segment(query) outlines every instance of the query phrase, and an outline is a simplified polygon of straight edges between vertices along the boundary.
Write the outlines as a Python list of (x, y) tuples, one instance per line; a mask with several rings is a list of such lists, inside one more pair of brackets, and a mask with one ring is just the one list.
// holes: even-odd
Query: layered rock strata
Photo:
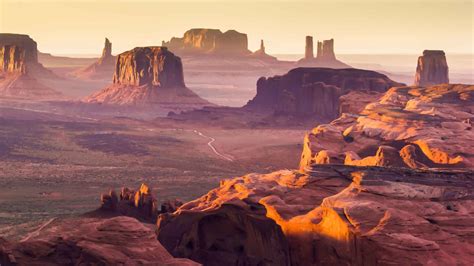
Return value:
[(191, 258), (206, 265), (237, 265), (241, 262), (246, 265), (368, 265), (391, 264), (397, 265), (434, 264), (470, 264), (474, 253), (473, 222), (474, 172), (394, 170), (328, 165), (315, 165), (306, 172), (284, 170), (268, 174), (251, 174), (221, 182), (220, 186), (200, 198), (185, 204), (174, 213), (161, 216), (158, 223), (158, 237), (166, 249), (175, 256)]
[(302, 169), (316, 163), (346, 164), (364, 166), (382, 166), (418, 168), (474, 168), (474, 134), (472, 128), (472, 122), (474, 118), (474, 86), (469, 85), (444, 84), (428, 87), (395, 87), (386, 92), (380, 99), (367, 105), (360, 114), (344, 114), (337, 119), (328, 124), (320, 125), (312, 130), (305, 138), (300, 168)]

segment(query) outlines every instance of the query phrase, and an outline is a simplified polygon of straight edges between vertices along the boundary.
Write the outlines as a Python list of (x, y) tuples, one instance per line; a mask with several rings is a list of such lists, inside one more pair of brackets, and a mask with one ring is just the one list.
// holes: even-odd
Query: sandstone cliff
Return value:
[(338, 69), (345, 68), (350, 68), (352, 67), (338, 60), (335, 55), (334, 48), (334, 39), (318, 41), (317, 51), (317, 55), (318, 56), (314, 57), (313, 50), (313, 36), (306, 36), (305, 54), (304, 58), (300, 59), (296, 64), (300, 67), (325, 67)]
[(376, 72), (356, 69), (338, 69), (316, 68), (297, 68), (290, 71), (285, 75), (268, 78), (260, 78), (257, 82), (257, 94), (244, 108), (254, 109), (279, 114), (292, 115), (299, 118), (316, 117), (327, 120), (331, 120), (335, 118), (339, 115), (339, 97), (351, 91), (374, 91), (383, 92), (387, 90), (391, 87), (401, 85), (391, 80), (384, 75)]
[(38, 79), (43, 78), (56, 77), (53, 73), (45, 68), (38, 62), (37, 55), (37, 44), (28, 35), (12, 34), (0, 34), (0, 96), (7, 97), (13, 97), (35, 99), (40, 99), (57, 98), (61, 94), (42, 84)]
[(138, 47), (123, 53), (117, 57), (113, 79), (113, 84), (94, 94), (85, 99), (87, 102), (96, 103), (104, 103), (121, 105), (126, 104), (138, 105), (147, 104), (194, 104), (198, 106), (208, 105), (208, 102), (202, 99), (190, 90), (185, 87), (183, 75), (183, 67), (180, 58), (176, 56), (165, 47)]
[(241, 33), (234, 30), (229, 30), (224, 33), (217, 29), (192, 29), (185, 32), (183, 38), (173, 38), (168, 42), (163, 42), (162, 46), (166, 46), (172, 51), (179, 54), (207, 54), (230, 55), (249, 55), (247, 34)]
[(396, 87), (389, 90), (378, 100), (367, 105), (360, 114), (345, 114), (328, 124), (320, 125), (312, 130), (305, 138), (304, 147), (301, 160), (301, 170), (315, 163), (346, 164), (364, 166), (390, 166), (416, 168), (474, 168), (474, 134), (472, 128), (472, 122), (474, 118), (474, 86), (464, 85), (445, 84), (428, 87)]
[(158, 222), (158, 237), (166, 249), (175, 256), (190, 258), (206, 265), (238, 265), (237, 261), (247, 265), (417, 265), (433, 264), (446, 265), (472, 263), (474, 222), (472, 218), (473, 207), (472, 200), (474, 195), (473, 172), (392, 170), (329, 165), (315, 165), (306, 172), (284, 170), (268, 174), (250, 174), (221, 182), (220, 186), (200, 198), (185, 204), (174, 213), (161, 216)]
[(420, 86), (427, 86), (446, 83), (449, 83), (448, 71), (448, 67), (444, 51), (434, 50), (423, 50), (423, 56), (419, 56), (418, 60), (415, 78), (415, 85)]

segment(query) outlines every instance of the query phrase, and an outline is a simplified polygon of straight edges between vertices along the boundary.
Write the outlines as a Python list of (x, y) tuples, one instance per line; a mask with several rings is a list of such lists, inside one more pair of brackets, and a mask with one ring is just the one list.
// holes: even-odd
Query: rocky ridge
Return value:
[(257, 94), (244, 108), (273, 112), (276, 114), (290, 115), (301, 118), (308, 117), (317, 117), (324, 120), (332, 120), (338, 116), (340, 107), (339, 102), (339, 97), (352, 91), (366, 91), (383, 92), (394, 86), (402, 85), (391, 80), (384, 75), (376, 72), (364, 70), (352, 69), (305, 68), (296, 68), (284, 75), (267, 78), (262, 77), (257, 82)]
[(312, 130), (305, 138), (300, 168), (304, 169), (314, 163), (323, 164), (329, 163), (368, 166), (389, 166), (419, 168), (474, 168), (474, 162), (474, 134), (472, 128), (472, 122), (474, 118), (474, 86), (470, 85), (444, 84), (428, 87), (395, 87), (386, 92), (379, 100), (367, 105), (360, 114), (345, 114), (328, 124), (320, 125)]

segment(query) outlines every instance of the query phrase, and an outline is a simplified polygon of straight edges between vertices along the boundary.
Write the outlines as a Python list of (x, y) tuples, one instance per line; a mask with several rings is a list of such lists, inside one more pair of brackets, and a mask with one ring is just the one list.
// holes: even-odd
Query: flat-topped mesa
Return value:
[(120, 54), (117, 59), (113, 81), (114, 84), (139, 86), (146, 85), (151, 85), (161, 87), (166, 87), (170, 88), (175, 87), (185, 87), (183, 75), (183, 67), (180, 58), (176, 56), (165, 47), (138, 47), (131, 50)]
[(169, 42), (162, 42), (162, 45), (167, 47), (172, 51), (178, 53), (203, 54), (235, 55), (248, 55), (251, 53), (248, 49), (248, 42), (247, 35), (243, 33), (240, 33), (234, 30), (229, 30), (223, 33), (218, 29), (208, 29), (198, 28), (196, 29), (192, 29), (185, 32), (182, 38), (173, 37)]
[(336, 59), (334, 51), (334, 39), (329, 39), (331, 40), (323, 40), (322, 42), (318, 41), (317, 58), (319, 58), (323, 60), (328, 60), (328, 59), (332, 60)]
[(415, 85), (420, 86), (427, 86), (439, 84), (449, 83), (448, 65), (446, 59), (444, 51), (440, 50), (423, 50), (423, 56), (418, 57), (418, 60), (415, 78)]
[(263, 77), (257, 81), (257, 95), (244, 107), (266, 112), (273, 112), (276, 114), (293, 115), (299, 118), (319, 118), (323, 120), (334, 119), (339, 115), (339, 97), (351, 91), (373, 91), (384, 92), (391, 87), (404, 85), (393, 81), (384, 75), (377, 72), (357, 69), (302, 68), (296, 68), (281, 76), (276, 76), (267, 78)]
[(37, 43), (31, 38), (27, 35), (22, 34), (0, 33), (0, 46), (12, 45), (20, 47), (24, 50), (24, 59), (26, 63), (38, 63), (37, 48)]
[(311, 36), (306, 36), (305, 43), (305, 59), (310, 59), (314, 58), (313, 47), (313, 37)]
[(0, 47), (0, 72), (13, 73), (19, 73), (24, 74), (26, 73), (25, 54), (25, 50), (19, 46), (13, 45), (4, 45)]

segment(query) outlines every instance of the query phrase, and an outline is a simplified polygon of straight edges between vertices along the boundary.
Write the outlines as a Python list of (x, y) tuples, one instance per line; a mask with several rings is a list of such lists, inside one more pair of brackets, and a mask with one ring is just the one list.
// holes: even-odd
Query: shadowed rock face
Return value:
[(269, 78), (260, 78), (257, 83), (257, 95), (245, 107), (288, 115), (303, 116), (318, 116), (325, 119), (335, 119), (339, 114), (339, 97), (351, 91), (377, 91), (382, 92), (387, 90), (393, 86), (402, 85), (391, 80), (384, 75), (376, 72), (356, 69), (301, 68), (297, 68), (292, 70), (283, 76), (277, 76)]
[[(474, 118), (474, 86), (466, 85), (444, 84), (428, 87), (395, 87), (386, 92), (381, 98), (367, 105), (360, 114), (343, 114), (337, 119), (328, 124), (320, 125), (312, 130), (305, 138), (300, 168), (303, 169), (315, 163), (326, 163), (365, 166), (388, 166), (418, 168), (474, 168), (474, 134), (472, 128), (472, 122)], [(359, 100), (355, 96), (354, 101)], [(345, 99), (348, 103), (351, 99)]]
[(228, 265), (289, 265), (288, 244), (279, 226), (272, 220), (265, 217), (265, 211), (262, 205), (256, 203), (247, 205), (244, 208), (231, 204), (204, 212), (183, 212), (161, 215), (158, 222), (158, 239), (174, 257), (186, 257), (209, 266)]
[(40, 230), (31, 234), (21, 241), (16, 243), (8, 243), (0, 238), (0, 265), (136, 265), (149, 264), (158, 265), (195, 266), (200, 265), (187, 259), (174, 259), (163, 247), (156, 238), (154, 230), (129, 217), (122, 216), (109, 219), (84, 218), (65, 220), (57, 220), (47, 224)]
[(336, 59), (334, 51), (334, 39), (318, 41), (317, 46), (317, 55), (318, 56), (314, 57), (313, 50), (313, 36), (306, 36), (305, 57), (301, 59), (296, 64), (301, 67), (324, 67), (340, 69), (352, 67)]
[(1, 33), (0, 36), (0, 46), (11, 45), (17, 46), (23, 49), (25, 55), (24, 56), (25, 62), (32, 63), (38, 63), (37, 48), (37, 43), (27, 35), (19, 34), (15, 34)]
[(0, 72), (13, 73), (26, 73), (25, 52), (21, 47), (14, 45), (5, 45), (0, 47)]
[(160, 87), (185, 87), (183, 75), (183, 69), (181, 59), (172, 53), (165, 47), (139, 47), (118, 55), (113, 81), (114, 84), (139, 86), (144, 85), (152, 85)]
[[(191, 258), (206, 265), (213, 265), (216, 260), (237, 257), (246, 253), (237, 248), (233, 249), (235, 243), (241, 243), (242, 235), (252, 236), (250, 251), (273, 259), (266, 262), (270, 265), (364, 265), (471, 264), (474, 250), (474, 221), (472, 217), (474, 192), (474, 173), (470, 172), (395, 170), (328, 165), (315, 165), (306, 172), (284, 170), (268, 174), (251, 174), (221, 182), (220, 186), (198, 199), (185, 204), (159, 224), (159, 239), (171, 254)], [(259, 226), (254, 221), (259, 219), (270, 219), (280, 227), (288, 243), (288, 250), (284, 252), (283, 240), (270, 237), (280, 235), (271, 232), (276, 228), (268, 222)], [(244, 261), (248, 263), (240, 264), (233, 260), (221, 261), (221, 265), (267, 265), (260, 261)], [(284, 254), (289, 254), (291, 261), (277, 260)], [(250, 211), (257, 206), (263, 206), (264, 210), (257, 212)], [(261, 250), (266, 253), (256, 253)]]
[(185, 32), (183, 38), (173, 38), (168, 42), (163, 42), (163, 46), (167, 47), (172, 51), (178, 53), (205, 53), (210, 54), (233, 55), (249, 55), (247, 35), (233, 30), (229, 30), (223, 33), (217, 29), (192, 29)]
[(415, 85), (420, 86), (427, 86), (446, 83), (449, 83), (448, 71), (448, 67), (444, 51), (434, 50), (423, 50), (423, 55), (418, 58), (415, 80)]
[(321, 42), (318, 41), (317, 58), (321, 59), (322, 60), (334, 60), (336, 59), (334, 51), (334, 40), (332, 39), (328, 40), (324, 40)]

